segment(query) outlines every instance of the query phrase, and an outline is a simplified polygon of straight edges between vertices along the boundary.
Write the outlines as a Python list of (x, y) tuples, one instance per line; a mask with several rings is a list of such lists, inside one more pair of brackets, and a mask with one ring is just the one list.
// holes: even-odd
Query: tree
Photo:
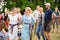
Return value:
[(3, 7), (5, 8), (6, 7), (10, 9), (13, 7), (20, 7), (22, 12), (25, 8), (25, 7), (29, 6), (30, 7), (34, 10), (35, 9), (37, 5), (44, 7), (44, 3), (47, 2), (51, 3), (52, 6), (51, 6), (53, 10), (54, 8), (58, 3), (58, 7), (60, 7), (60, 0), (56, 3), (57, 2), (53, 2), (52, 0), (6, 0), (7, 2), (7, 4)]

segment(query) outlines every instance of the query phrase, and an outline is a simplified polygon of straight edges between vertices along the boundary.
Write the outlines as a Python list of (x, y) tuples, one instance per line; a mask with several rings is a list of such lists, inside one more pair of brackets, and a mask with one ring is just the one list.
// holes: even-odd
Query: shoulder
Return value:
[(53, 13), (52, 9), (49, 9), (45, 12), (49, 13)]
[(53, 12), (53, 10), (51, 9), (48, 11)]
[(32, 13), (40, 13), (38, 12), (40, 11), (36, 10)]

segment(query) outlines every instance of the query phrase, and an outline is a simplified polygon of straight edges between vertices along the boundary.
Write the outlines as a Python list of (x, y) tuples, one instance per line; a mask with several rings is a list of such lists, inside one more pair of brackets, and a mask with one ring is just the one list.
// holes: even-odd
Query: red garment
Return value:
[(4, 21), (5, 26), (8, 27), (9, 23), (9, 21), (5, 20), (7, 21)]
[(2, 20), (2, 15), (0, 15), (0, 20)]

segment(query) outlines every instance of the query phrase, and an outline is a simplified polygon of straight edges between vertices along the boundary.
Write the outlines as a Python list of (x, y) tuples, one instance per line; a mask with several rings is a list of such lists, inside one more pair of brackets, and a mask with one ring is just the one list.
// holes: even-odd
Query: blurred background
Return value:
[(4, 12), (5, 7), (6, 8), (11, 9), (13, 7), (20, 7), (21, 8), (21, 12), (23, 12), (26, 6), (28, 6), (32, 8), (33, 10), (36, 9), (37, 4), (38, 5), (44, 7), (44, 4), (48, 2), (51, 3), (52, 7), (51, 7), (54, 11), (54, 8), (57, 6), (60, 10), (60, 0), (0, 0), (0, 12)]
[[(7, 8), (11, 10), (12, 7), (17, 7), (21, 8), (21, 12), (23, 15), (23, 12), (26, 6), (27, 7), (28, 6), (32, 8), (32, 10), (35, 10), (37, 5), (42, 6), (44, 9), (45, 11), (45, 7), (44, 4), (48, 2), (49, 3), (51, 3), (51, 7), (54, 11), (55, 6), (56, 8), (57, 6), (60, 11), (60, 0), (0, 0), (0, 13), (4, 13), (4, 9)], [(51, 31), (51, 40), (60, 40), (60, 25), (58, 31), (59, 29), (59, 33), (54, 32), (56, 33), (52, 33), (52, 30)], [(33, 34), (32, 38), (33, 40), (37, 40), (36, 34), (35, 36), (33, 31), (32, 35)], [(56, 31), (56, 30), (57, 29), (53, 30)], [(50, 27), (52, 28), (52, 26)], [(60, 21), (59, 22), (60, 24)]]

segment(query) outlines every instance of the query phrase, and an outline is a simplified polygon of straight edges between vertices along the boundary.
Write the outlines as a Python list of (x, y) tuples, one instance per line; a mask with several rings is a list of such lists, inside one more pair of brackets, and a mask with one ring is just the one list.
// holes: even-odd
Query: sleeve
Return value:
[(43, 12), (42, 19), (43, 24), (44, 22), (44, 18), (45, 14)]
[(35, 21), (35, 19), (32, 15), (31, 17), (32, 18), (31, 21), (32, 19), (31, 24), (34, 25)]
[(42, 26), (44, 26), (44, 18), (45, 14), (43, 12), (42, 17)]
[(20, 24), (22, 21), (22, 15), (20, 13), (18, 16), (18, 23)]
[(56, 16), (55, 12), (51, 13), (55, 16)]
[(53, 21), (56, 17), (56, 15), (54, 11), (52, 14), (52, 19)]
[(51, 13), (53, 13), (53, 10), (51, 10)]
[(33, 11), (33, 16), (35, 16), (35, 11)]

